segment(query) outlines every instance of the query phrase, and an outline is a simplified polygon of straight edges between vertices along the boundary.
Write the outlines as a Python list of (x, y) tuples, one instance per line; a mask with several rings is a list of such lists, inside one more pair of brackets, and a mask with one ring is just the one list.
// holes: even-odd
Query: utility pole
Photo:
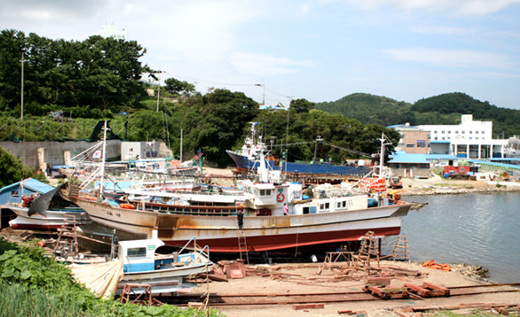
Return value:
[(21, 66), (21, 121), (23, 121), (23, 115), (24, 97), (24, 62), (25, 62), (24, 58), (24, 54), (22, 51)]
[(161, 75), (162, 71), (159, 71), (159, 78), (158, 85), (157, 102), (157, 112), (159, 112), (160, 95), (160, 91), (161, 79)]

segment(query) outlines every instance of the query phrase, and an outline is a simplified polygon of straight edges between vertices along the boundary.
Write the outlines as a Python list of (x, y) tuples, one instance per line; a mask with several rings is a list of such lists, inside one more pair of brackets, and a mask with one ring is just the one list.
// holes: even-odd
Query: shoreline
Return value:
[(508, 192), (520, 192), (520, 182), (508, 181), (486, 181), (464, 180), (456, 180), (444, 179), (436, 175), (428, 179), (403, 179), (403, 188), (399, 189), (401, 196), (413, 196), (436, 195), (466, 194), (469, 193), (485, 193)]
[[(520, 182), (510, 181), (487, 181), (465, 180), (454, 180), (441, 178), (439, 175), (432, 175), (432, 177), (425, 179), (404, 178), (401, 180), (403, 185), (403, 189), (397, 189), (402, 196), (446, 195), (456, 194), (479, 193), (512, 192), (520, 192)], [(203, 173), (206, 174), (232, 177), (233, 173), (231, 168), (219, 168), (203, 167)], [(221, 180), (215, 176), (218, 185), (227, 186), (232, 186), (232, 181), (228, 179)]]

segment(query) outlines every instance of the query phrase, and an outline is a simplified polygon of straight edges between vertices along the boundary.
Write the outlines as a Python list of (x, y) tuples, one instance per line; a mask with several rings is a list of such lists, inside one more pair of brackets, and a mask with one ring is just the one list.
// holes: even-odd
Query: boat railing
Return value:
[(181, 254), (186, 249), (192, 249), (188, 246), (193, 243), (193, 249), (197, 254), (194, 260), (195, 264), (197, 261), (200, 257), (205, 257), (209, 262), (210, 256), (210, 254), (209, 245), (206, 245), (202, 248), (198, 245), (196, 241), (196, 237), (192, 237), (183, 247), (178, 253)]

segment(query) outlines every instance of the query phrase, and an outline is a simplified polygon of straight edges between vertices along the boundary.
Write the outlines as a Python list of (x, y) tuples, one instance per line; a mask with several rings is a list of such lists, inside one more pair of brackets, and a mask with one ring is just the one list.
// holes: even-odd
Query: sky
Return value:
[(82, 41), (98, 33), (105, 24), (128, 32), (128, 40), (135, 40), (148, 51), (140, 61), (154, 69), (162, 71), (161, 79), (174, 78), (195, 84), (198, 92), (206, 93), (213, 88), (223, 88), (244, 93), (259, 103), (287, 105), (291, 99), (306, 99), (312, 102), (334, 101), (353, 93), (367, 93), (412, 103), (420, 99), (452, 92), (463, 92), (477, 99), (502, 108), (520, 109), (520, 0), (237, 0), (75, 0), (20, 0), (0, 2), (0, 30), (12, 29), (49, 38)]

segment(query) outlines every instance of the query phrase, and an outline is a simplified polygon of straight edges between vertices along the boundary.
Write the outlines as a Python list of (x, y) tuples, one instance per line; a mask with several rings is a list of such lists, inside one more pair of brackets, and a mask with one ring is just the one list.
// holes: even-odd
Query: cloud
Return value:
[(469, 28), (458, 27), (446, 26), (414, 26), (409, 29), (413, 32), (424, 34), (431, 34), (452, 35), (461, 36), (472, 35), (476, 33), (475, 29)]
[(285, 57), (280, 57), (270, 56), (266, 54), (259, 53), (239, 52), (235, 52), (230, 56), (229, 61), (240, 73), (262, 76), (271, 75), (277, 75), (296, 72), (301, 68), (313, 66), (313, 63), (308, 61), (298, 61)]
[(417, 10), (424, 10), (437, 13), (455, 15), (459, 16), (464, 15), (471, 15), (478, 16), (485, 15), (501, 11), (512, 5), (519, 4), (520, 0), (372, 0), (368, 1), (344, 0), (357, 6), (367, 9), (377, 9), (381, 7), (387, 7), (410, 11)]
[(419, 62), (446, 67), (469, 68), (487, 68), (510, 69), (514, 66), (514, 63), (504, 56), (492, 53), (467, 50), (422, 48), (408, 48), (404, 49), (389, 49), (381, 51), (397, 60), (406, 61)]

